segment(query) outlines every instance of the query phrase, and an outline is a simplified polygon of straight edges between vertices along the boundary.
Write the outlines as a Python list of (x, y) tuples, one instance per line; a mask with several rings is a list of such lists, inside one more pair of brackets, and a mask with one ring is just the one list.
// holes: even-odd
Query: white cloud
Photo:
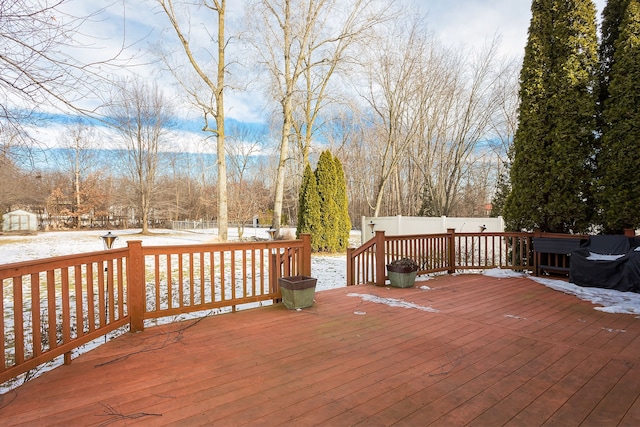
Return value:
[[(423, 11), (427, 13), (427, 21), (429, 26), (435, 34), (445, 45), (464, 46), (479, 49), (496, 35), (501, 36), (501, 52), (508, 56), (518, 57), (523, 55), (531, 16), (531, 0), (432, 0), (421, 4)], [(595, 0), (598, 21), (607, 0)]]
[[(91, 18), (81, 30), (80, 45), (85, 45), (86, 49), (72, 48), (73, 55), (84, 62), (92, 62), (104, 60), (117, 54), (123, 46), (131, 46), (121, 59), (135, 58), (120, 69), (104, 66), (104, 73), (114, 73), (122, 75), (135, 74), (147, 79), (159, 79), (161, 87), (174, 94), (177, 101), (182, 102), (183, 117), (199, 118), (201, 114), (185, 106), (185, 99), (178, 95), (179, 89), (172, 77), (165, 75), (160, 77), (157, 72), (159, 64), (153, 63), (154, 57), (149, 52), (156, 45), (175, 48), (180, 53), (180, 47), (166, 18), (155, 1), (149, 0), (130, 1), (126, 0), (115, 0), (100, 13)], [(531, 0), (431, 0), (427, 2), (418, 2), (422, 12), (426, 14), (428, 26), (444, 44), (479, 49), (496, 35), (501, 37), (501, 52), (516, 57), (523, 55), (531, 13)], [(257, 123), (266, 121), (265, 97), (255, 92), (228, 91), (226, 97), (226, 115), (239, 121)], [(69, 10), (75, 17), (95, 13), (103, 4), (78, 0), (69, 2)], [(234, 0), (228, 4), (228, 19), (230, 23), (242, 20), (244, 1)], [(192, 34), (197, 35), (196, 40), (209, 40), (201, 14), (192, 16)], [(95, 107), (98, 101), (88, 98), (83, 101), (83, 108)], [(595, 0), (598, 18), (607, 0)], [(199, 46), (201, 54), (206, 46)], [(405, 0), (407, 4), (412, 0)]]

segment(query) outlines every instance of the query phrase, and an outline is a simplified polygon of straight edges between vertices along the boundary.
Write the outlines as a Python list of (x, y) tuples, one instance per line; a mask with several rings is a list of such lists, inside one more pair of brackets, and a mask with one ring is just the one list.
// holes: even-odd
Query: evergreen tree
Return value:
[(348, 246), (351, 224), (348, 209), (348, 202), (344, 172), (341, 163), (338, 158), (334, 158), (330, 151), (326, 150), (320, 155), (315, 174), (308, 163), (305, 169), (299, 195), (298, 222), (297, 232), (298, 236), (302, 233), (310, 233), (312, 237), (312, 251), (344, 251)]
[(337, 209), (338, 221), (336, 225), (336, 229), (338, 242), (337, 251), (345, 251), (349, 244), (349, 239), (351, 228), (351, 223), (349, 215), (347, 191), (346, 186), (345, 176), (342, 164), (338, 158), (339, 157), (334, 157), (336, 181), (336, 191), (335, 196)]
[(318, 240), (319, 250), (324, 251), (333, 252), (338, 249), (338, 235), (336, 226), (339, 218), (338, 213), (339, 210), (336, 201), (336, 195), (337, 187), (335, 165), (332, 155), (329, 150), (325, 150), (320, 155), (315, 173), (316, 177), (320, 204), (320, 225), (318, 231)]
[(630, 0), (608, 0), (602, 14), (601, 41), (599, 50), (600, 64), (600, 85), (599, 104), (601, 113), (604, 108), (605, 101), (609, 98), (608, 86), (610, 81), (610, 75), (614, 62), (615, 45), (620, 33), (619, 29), (622, 22), (625, 11)]
[(505, 173), (499, 175), (497, 184), (496, 185), (496, 192), (492, 200), (491, 217), (496, 217), (501, 216), (503, 212), (506, 199), (510, 192), (510, 188), (509, 184), (508, 177)]
[(629, 0), (619, 30), (619, 34), (615, 41), (613, 59), (609, 75), (608, 96), (604, 103), (603, 118), (604, 122), (601, 149), (598, 158), (599, 177), (598, 188), (598, 201), (605, 232), (621, 232), (625, 228), (640, 228), (640, 177), (634, 172), (640, 162), (640, 130), (637, 125), (640, 121), (640, 112), (638, 108), (640, 101), (640, 2), (636, 0)]
[(431, 191), (429, 186), (425, 184), (423, 188), (423, 193), (421, 206), (419, 211), (418, 216), (428, 217), (439, 216), (435, 207), (434, 202)]
[(555, 232), (584, 231), (588, 226), (592, 210), (589, 205), (593, 155), (596, 106), (597, 45), (595, 8), (591, 0), (532, 0), (532, 15), (521, 75), (519, 125), (514, 138), (513, 151), (513, 162), (510, 173), (512, 191), (507, 198), (503, 213), (509, 229), (539, 229)]
[(299, 194), (298, 214), (297, 237), (304, 233), (311, 233), (312, 242), (312, 250), (317, 250), (318, 248), (315, 242), (318, 228), (320, 225), (320, 202), (315, 174), (313, 172), (310, 165), (307, 163), (304, 173)]

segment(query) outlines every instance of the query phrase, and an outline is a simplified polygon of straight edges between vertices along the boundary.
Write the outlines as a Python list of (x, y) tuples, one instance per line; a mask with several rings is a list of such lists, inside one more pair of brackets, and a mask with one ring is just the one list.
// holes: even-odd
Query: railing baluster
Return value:
[(57, 348), (57, 333), (56, 335), (57, 327), (56, 304), (56, 299), (55, 272), (52, 270), (48, 270), (46, 275), (47, 287), (48, 318), (48, 335), (49, 349), (51, 350)]
[(124, 275), (124, 258), (117, 258), (116, 263), (117, 267), (118, 301), (117, 308), (118, 306), (118, 319), (122, 319), (126, 316), (124, 311), (126, 302), (125, 292)]
[(83, 309), (83, 301), (82, 278), (82, 270), (80, 265), (73, 266), (74, 272), (74, 291), (76, 311), (76, 326), (75, 324), (76, 332), (76, 337), (82, 336), (84, 334)]
[(95, 331), (96, 327), (94, 292), (94, 267), (95, 263), (92, 262), (86, 265), (86, 275), (87, 297), (87, 329), (88, 333)]
[(187, 256), (189, 261), (189, 306), (195, 306), (194, 293), (195, 289), (194, 276), (194, 258), (195, 254), (189, 253), (185, 255)]
[(199, 252), (199, 262), (200, 260), (199, 272), (200, 276), (199, 277), (200, 284), (199, 295), (199, 303), (204, 305), (205, 301), (205, 275), (206, 261), (205, 252)]
[(176, 254), (178, 261), (178, 280), (177, 278), (178, 286), (178, 299), (179, 299), (177, 307), (182, 308), (184, 305), (184, 283), (183, 272), (184, 274), (183, 265), (183, 260), (184, 254), (180, 253)]
[(13, 312), (14, 316), (14, 330), (15, 340), (14, 351), (15, 363), (19, 364), (24, 362), (24, 324), (23, 301), (22, 276), (18, 276), (13, 279), (13, 288), (14, 308)]
[[(7, 364), (5, 354), (6, 349), (5, 346), (5, 342), (7, 338), (5, 330), (5, 320), (4, 315), (0, 317), (0, 373), (4, 372), (7, 368)], [(4, 288), (5, 288), (5, 284), (4, 280), (0, 280), (0, 312), (5, 314), (5, 306), (4, 304), (6, 296)]]
[(40, 277), (39, 273), (33, 273), (30, 275), (31, 293), (31, 308), (32, 316), (33, 356), (39, 356), (42, 352), (42, 345), (41, 328), (40, 330), (41, 323), (40, 300), (41, 302), (40, 291)]
[(171, 310), (173, 307), (173, 279), (172, 275), (173, 275), (171, 267), (172, 261), (172, 257), (171, 253), (165, 254), (166, 264), (167, 297), (167, 301), (166, 308)]

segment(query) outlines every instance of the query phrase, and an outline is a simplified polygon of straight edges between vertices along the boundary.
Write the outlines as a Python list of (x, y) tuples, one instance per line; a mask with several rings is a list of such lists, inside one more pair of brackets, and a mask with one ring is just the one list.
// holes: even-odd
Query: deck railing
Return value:
[(519, 270), (533, 269), (532, 233), (456, 233), (454, 229), (449, 229), (447, 233), (438, 234), (385, 236), (384, 231), (376, 231), (375, 236), (357, 249), (347, 249), (347, 285), (368, 284), (384, 285), (387, 279), (386, 264), (398, 258), (412, 258), (419, 266), (418, 274), (445, 272), (453, 273), (457, 270), (504, 268)]
[(282, 297), (277, 283), (279, 277), (311, 273), (310, 235), (303, 235), (300, 240), (173, 246), (143, 247), (140, 241), (130, 241), (126, 248), (9, 264), (0, 265), (0, 313), (0, 384), (62, 355), (66, 364), (71, 363), (71, 350), (129, 324), (130, 331), (144, 330), (144, 320), (217, 308), (228, 308), (234, 311), (238, 306), (266, 301), (277, 301)]

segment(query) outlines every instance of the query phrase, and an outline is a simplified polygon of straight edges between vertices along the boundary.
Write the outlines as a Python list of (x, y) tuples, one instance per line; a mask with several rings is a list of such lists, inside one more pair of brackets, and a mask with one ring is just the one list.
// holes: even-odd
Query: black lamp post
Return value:
[[(109, 322), (109, 314), (108, 305), (109, 291), (111, 284), (109, 278), (110, 277), (108, 269), (111, 261), (107, 261), (109, 262), (105, 268), (106, 277), (105, 296), (105, 323), (108, 324)], [(104, 246), (106, 250), (110, 250), (113, 246), (113, 244), (118, 237), (110, 232), (102, 236)], [(107, 340), (107, 335), (105, 335), (105, 343)]]

